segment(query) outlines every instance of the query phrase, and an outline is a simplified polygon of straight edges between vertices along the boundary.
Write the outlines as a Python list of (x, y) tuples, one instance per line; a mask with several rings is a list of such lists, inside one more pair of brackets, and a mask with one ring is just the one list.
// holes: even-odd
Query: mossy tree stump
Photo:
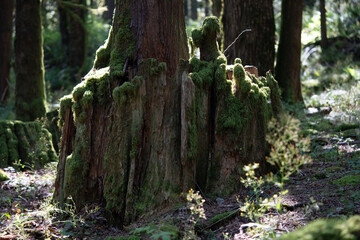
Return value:
[[(220, 28), (218, 19), (208, 18), (201, 29), (197, 30), (204, 40), (209, 33), (213, 42), (205, 48), (206, 62), (193, 58), (189, 61), (179, 59), (188, 59), (182, 1), (160, 1), (156, 4), (151, 1), (117, 1), (113, 26), (106, 44), (98, 50), (93, 70), (86, 76), (84, 81), (74, 88), (72, 95), (64, 97), (61, 102), (60, 113), (60, 122), (63, 126), (63, 135), (54, 196), (62, 205), (70, 195), (79, 207), (85, 204), (96, 201), (104, 203), (113, 222), (119, 225), (127, 224), (142, 215), (151, 215), (178, 202), (180, 194), (198, 185), (202, 189), (222, 196), (238, 190), (233, 183), (239, 179), (243, 164), (256, 160), (263, 163), (266, 150), (265, 135), (266, 122), (273, 112), (272, 96), (278, 97), (276, 81), (269, 75), (265, 78), (258, 79), (246, 74), (241, 64), (237, 63), (234, 68), (235, 74), (234, 83), (226, 80), (226, 60), (219, 51), (216, 44), (216, 35)], [(194, 40), (195, 44), (202, 49), (205, 42)]]

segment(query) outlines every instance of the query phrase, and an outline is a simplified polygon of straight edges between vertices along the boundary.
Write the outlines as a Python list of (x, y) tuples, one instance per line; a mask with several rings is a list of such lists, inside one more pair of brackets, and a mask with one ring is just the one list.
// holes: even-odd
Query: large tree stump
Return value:
[[(150, 0), (143, 3), (123, 1), (122, 7), (117, 3), (113, 27), (106, 45), (98, 51), (95, 67), (74, 90), (72, 94), (61, 101), (60, 120), (63, 125), (63, 138), (54, 196), (61, 204), (71, 195), (78, 207), (90, 202), (99, 201), (104, 203), (113, 222), (120, 225), (127, 224), (142, 215), (150, 215), (181, 201), (180, 194), (198, 185), (202, 190), (221, 196), (235, 192), (240, 180), (242, 165), (255, 160), (264, 164), (267, 147), (265, 140), (266, 124), (273, 112), (272, 96), (278, 97), (276, 81), (269, 75), (265, 78), (259, 79), (246, 74), (241, 64), (237, 63), (234, 67), (234, 81), (226, 80), (226, 60), (217, 47), (216, 38), (219, 28), (219, 21), (214, 18), (208, 18), (201, 29), (195, 31), (201, 39), (207, 38), (209, 33), (213, 42), (195, 41), (206, 61), (193, 58), (189, 62), (180, 58), (187, 59), (182, 1), (160, 1), (156, 6)], [(147, 9), (146, 13), (152, 12), (152, 17), (147, 17), (140, 14), (142, 9)], [(164, 25), (159, 25), (160, 16)], [(159, 11), (162, 9), (170, 9), (171, 11)]]

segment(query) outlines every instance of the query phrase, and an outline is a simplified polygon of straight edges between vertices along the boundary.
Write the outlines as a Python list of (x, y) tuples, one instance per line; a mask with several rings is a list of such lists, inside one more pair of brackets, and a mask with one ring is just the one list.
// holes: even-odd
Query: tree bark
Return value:
[(0, 67), (0, 104), (5, 103), (5, 102), (9, 96), (10, 80), (10, 73), (11, 51), (11, 45), (13, 21), (14, 0), (8, 0), (6, 1), (0, 1), (0, 23), (1, 21), (0, 28), (0, 60), (1, 58)]
[(301, 42), (302, 20), (302, 12), (303, 0), (282, 0), (281, 21), (281, 27), (280, 38), (277, 57), (276, 72), (276, 78), (282, 91), (282, 96), (284, 100), (290, 103), (302, 102), (303, 100), (301, 91), (300, 72), (301, 65), (300, 61), (301, 51)]
[(197, 0), (191, 0), (191, 19), (195, 21), (196, 20), (198, 19), (198, 5)]
[(233, 63), (236, 57), (240, 57), (244, 65), (254, 65), (258, 68), (260, 76), (265, 76), (266, 72), (270, 70), (273, 72), (275, 55), (275, 25), (272, 0), (246, 0), (242, 1), (234, 0), (224, 0), (224, 9), (222, 17), (223, 30), (224, 34), (223, 41), (223, 46), (224, 50), (233, 43), (241, 32), (246, 29), (251, 29), (251, 32), (244, 32), (235, 43), (224, 53), (230, 63)]
[(325, 0), (320, 0), (320, 4), (321, 22), (321, 47), (323, 50), (326, 49), (327, 45), (327, 30), (326, 19), (326, 15)]
[(245, 80), (245, 71), (239, 63), (234, 67), (234, 82), (229, 82), (226, 78), (226, 60), (219, 51), (216, 41), (217, 35), (220, 31), (220, 21), (213, 17), (206, 18), (202, 27), (196, 30), (192, 36), (195, 45), (200, 48), (203, 61), (193, 58), (188, 63), (188, 52), (183, 10), (183, 0), (157, 1), (148, 0), (138, 1), (122, 0), (116, 2), (114, 21), (106, 44), (98, 49), (94, 69), (85, 76), (84, 81), (75, 87), (72, 94), (62, 99), (60, 105), (60, 122), (64, 124), (61, 150), (55, 186), (54, 198), (62, 205), (70, 195), (79, 209), (87, 203), (97, 201), (104, 203), (112, 222), (121, 226), (130, 222), (142, 215), (152, 215), (181, 201), (180, 194), (196, 186), (218, 196), (234, 193), (238, 188), (243, 164), (253, 161), (260, 162), (263, 170), (267, 148), (264, 136), (267, 122), (273, 112), (272, 104), (277, 102), (276, 83), (270, 75), (261, 81), (248, 74)]
[(16, 78), (15, 101), (15, 110), (17, 119), (25, 121), (31, 121), (45, 116), (46, 110), (45, 84), (44, 77), (43, 50), (42, 30), (41, 19), (40, 0), (16, 0), (16, 26), (15, 45), (15, 70)]

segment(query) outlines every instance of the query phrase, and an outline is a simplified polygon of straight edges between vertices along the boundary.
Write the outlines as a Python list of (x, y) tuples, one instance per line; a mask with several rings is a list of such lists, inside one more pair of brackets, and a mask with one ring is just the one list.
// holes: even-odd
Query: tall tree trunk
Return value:
[(212, 12), (214, 16), (220, 17), (221, 12), (222, 8), (222, 1), (224, 0), (211, 0), (211, 4)]
[(115, 7), (115, 0), (105, 0), (105, 5), (107, 8), (108, 9), (104, 12), (103, 16), (104, 20), (106, 20), (110, 22), (111, 25), (112, 23), (113, 15)]
[(0, 1), (0, 20), (1, 24), (0, 25), (0, 60), (1, 58), (0, 65), (0, 104), (5, 103), (9, 95), (10, 81), (10, 73), (11, 51), (11, 44), (12, 34), (13, 20), (14, 0), (7, 0), (5, 1)]
[(17, 119), (25, 121), (31, 121), (45, 116), (46, 110), (45, 84), (44, 77), (43, 49), (40, 0), (16, 0), (16, 23), (15, 48), (15, 70), (16, 78), (15, 101), (15, 110)]
[(204, 10), (205, 16), (209, 16), (210, 15), (209, 8), (209, 4), (210, 6), (209, 0), (203, 0)]
[(327, 46), (327, 30), (326, 19), (326, 15), (325, 0), (320, 0), (320, 4), (321, 22), (321, 48), (324, 50)]
[(191, 19), (195, 21), (196, 20), (198, 19), (198, 5), (197, 0), (191, 0)]
[[(196, 186), (220, 196), (237, 191), (243, 164), (253, 161), (259, 162), (264, 170), (265, 154), (268, 148), (265, 140), (266, 124), (272, 112), (276, 112), (268, 102), (277, 103), (276, 83), (270, 75), (261, 81), (251, 76), (245, 76), (245, 71), (239, 63), (234, 67), (234, 79), (231, 84), (226, 78), (226, 60), (218, 50), (216, 39), (220, 31), (220, 24), (217, 18), (211, 17), (206, 19), (201, 29), (194, 30), (192, 38), (196, 47), (200, 47), (202, 63), (199, 59), (193, 58), (188, 63), (188, 53), (182, 0), (164, 1), (145, 0), (141, 1), (120, 0), (116, 2), (116, 6), (113, 25), (106, 44), (98, 49), (93, 70), (74, 89), (72, 95), (63, 98), (60, 104), (60, 122), (64, 124), (61, 149), (55, 186), (54, 197), (62, 204), (71, 195), (79, 209), (88, 202), (101, 201), (105, 203), (114, 223), (121, 225), (128, 223), (141, 215), (151, 215), (160, 209), (178, 203), (180, 194)], [(190, 79), (188, 73), (191, 69)]]
[(302, 10), (303, 0), (282, 0), (281, 21), (281, 27), (280, 38), (277, 57), (276, 72), (276, 78), (282, 91), (282, 95), (284, 100), (290, 103), (302, 102), (303, 100), (301, 91), (300, 72), (301, 64), (300, 60), (301, 54), (301, 42), (302, 20)]
[(72, 68), (72, 78), (71, 78), (74, 83), (79, 82), (81, 74), (85, 73), (84, 72), (84, 66), (87, 54), (87, 41), (86, 18), (86, 0), (64, 0), (58, 1), (59, 21), (61, 36), (62, 34), (62, 43), (64, 55), (64, 59), (67, 67)]
[(245, 0), (241, 1), (235, 0), (224, 0), (224, 9), (222, 17), (223, 29), (224, 34), (223, 41), (223, 46), (224, 50), (233, 43), (241, 32), (247, 29), (252, 29), (248, 32), (244, 32), (230, 48), (224, 53), (228, 59), (228, 61), (232, 63), (236, 57), (240, 57), (245, 65), (255, 65), (258, 69), (260, 75), (264, 76), (268, 70), (273, 71), (275, 56), (275, 26), (272, 0)]

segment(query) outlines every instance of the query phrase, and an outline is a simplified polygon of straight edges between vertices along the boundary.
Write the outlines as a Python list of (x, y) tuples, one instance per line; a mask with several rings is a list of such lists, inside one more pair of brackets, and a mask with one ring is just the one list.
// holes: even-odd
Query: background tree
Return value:
[(84, 74), (84, 66), (87, 53), (87, 33), (85, 24), (87, 11), (86, 8), (86, 0), (59, 0), (58, 2), (59, 20), (60, 30), (62, 38), (62, 42), (64, 57), (64, 61), (67, 67), (71, 68), (72, 78), (71, 78), (74, 83), (79, 82), (80, 76), (82, 74)]
[(188, 17), (188, 0), (184, 0), (184, 16), (187, 17)]
[(5, 103), (9, 95), (10, 81), (10, 73), (11, 51), (11, 45), (13, 23), (13, 19), (14, 1), (12, 0), (8, 0), (6, 1), (0, 1), (0, 23), (1, 21), (0, 28), (0, 60), (1, 58), (0, 65), (0, 104)]
[(210, 7), (209, 9), (210, 5), (210, 4), (209, 0), (203, 0), (203, 3), (205, 16), (209, 16), (210, 14)]
[(16, 22), (15, 47), (15, 71), (16, 77), (15, 104), (16, 118), (25, 121), (31, 121), (41, 117), (45, 116), (46, 110), (45, 85), (44, 78), (44, 71), (43, 56), (41, 15), (40, 0), (16, 0)]
[(198, 19), (198, 4), (197, 0), (191, 0), (191, 8), (190, 6), (191, 10), (191, 19), (195, 21), (196, 20)]
[(320, 0), (320, 4), (321, 22), (321, 45), (322, 49), (325, 49), (327, 46), (327, 32), (326, 19), (326, 15), (325, 0)]
[(235, 0), (224, 0), (224, 8), (222, 16), (223, 32), (224, 32), (223, 41), (223, 50), (236, 40), (237, 36), (245, 29), (251, 29), (251, 32), (246, 32), (224, 53), (230, 63), (233, 63), (236, 57), (240, 57), (245, 65), (255, 65), (258, 69), (260, 75), (265, 76), (265, 73), (270, 70), (273, 71), (275, 56), (275, 26), (272, 0), (245, 0), (241, 1)]
[(220, 17), (220, 15), (222, 8), (222, 0), (211, 0), (211, 6), (212, 12), (214, 16)]
[[(266, 125), (271, 116), (272, 112), (276, 112), (268, 102), (279, 103), (276, 83), (270, 75), (261, 80), (246, 75), (242, 65), (237, 61), (234, 71), (234, 80), (230, 83), (226, 78), (226, 60), (219, 51), (216, 40), (220, 30), (220, 21), (214, 17), (206, 18), (201, 28), (193, 31), (192, 36), (194, 46), (200, 48), (202, 62), (194, 57), (188, 63), (188, 53), (182, 0), (164, 1), (139, 1), (119, 0), (116, 4), (113, 26), (105, 45), (98, 49), (93, 70), (74, 89), (71, 95), (63, 98), (60, 104), (60, 122), (64, 124), (61, 149), (54, 196), (61, 204), (71, 195), (79, 208), (88, 202), (103, 200), (114, 222), (120, 225), (130, 222), (139, 216), (153, 214), (158, 208), (169, 206), (178, 202), (180, 194), (198, 185), (202, 189), (217, 195), (226, 195), (238, 190), (238, 182), (242, 173), (241, 165), (254, 161), (259, 162), (263, 171), (267, 146), (265, 141)], [(191, 80), (187, 71), (191, 71)]]
[(301, 42), (302, 20), (303, 0), (282, 0), (281, 19), (281, 25), (280, 38), (277, 56), (276, 72), (276, 78), (282, 91), (282, 95), (284, 100), (290, 103), (302, 102), (303, 100), (301, 90), (300, 73), (301, 65), (300, 61), (301, 51)]
[(104, 20), (108, 20), (110, 23), (111, 24), (112, 22), (113, 14), (115, 6), (115, 0), (105, 0), (105, 5), (107, 8), (107, 9), (103, 14), (103, 16)]

